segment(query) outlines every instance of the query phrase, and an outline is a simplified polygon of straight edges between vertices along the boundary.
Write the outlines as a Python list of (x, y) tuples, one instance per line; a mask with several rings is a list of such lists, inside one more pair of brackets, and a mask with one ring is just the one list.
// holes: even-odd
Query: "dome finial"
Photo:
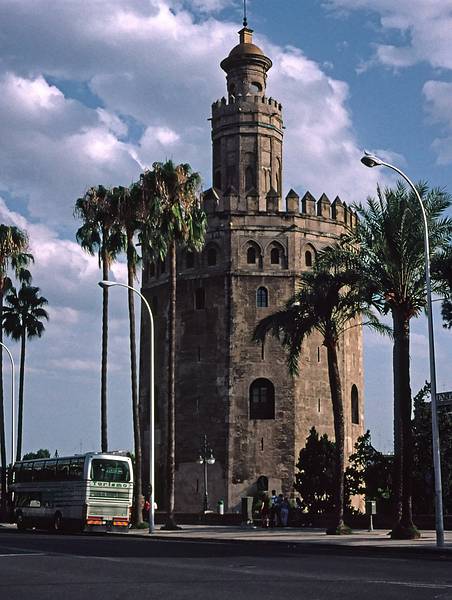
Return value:
[(243, 26), (246, 27), (248, 26), (247, 15), (247, 3), (246, 5), (247, 0), (244, 0), (244, 13)]

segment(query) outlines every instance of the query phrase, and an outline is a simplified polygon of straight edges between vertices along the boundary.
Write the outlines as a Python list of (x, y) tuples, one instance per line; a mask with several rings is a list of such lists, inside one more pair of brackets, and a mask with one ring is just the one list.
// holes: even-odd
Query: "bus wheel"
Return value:
[(25, 531), (26, 529), (25, 521), (22, 513), (18, 513), (16, 517), (16, 519), (17, 529), (20, 531)]
[(61, 532), (62, 528), (62, 517), (61, 513), (57, 512), (54, 516), (51, 528), (52, 531), (56, 533)]

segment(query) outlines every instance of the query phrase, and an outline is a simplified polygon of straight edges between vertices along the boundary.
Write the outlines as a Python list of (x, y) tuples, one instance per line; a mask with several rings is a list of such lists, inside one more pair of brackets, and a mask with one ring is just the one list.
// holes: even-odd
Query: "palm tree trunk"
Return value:
[(338, 534), (349, 532), (349, 528), (344, 525), (344, 485), (345, 453), (344, 449), (345, 441), (344, 411), (343, 407), (342, 388), (339, 370), (337, 352), (337, 342), (333, 339), (326, 344), (327, 350), (328, 373), (332, 404), (335, 436), (336, 463), (335, 468), (335, 484), (334, 503), (335, 511), (333, 524), (327, 531), (327, 533)]
[(168, 366), (168, 414), (167, 455), (167, 513), (165, 525), (165, 529), (178, 529), (175, 518), (175, 362), (176, 340), (176, 242), (173, 241), (170, 248), (169, 293), (169, 310), (168, 327), (169, 335)]
[[(1, 508), (2, 512), (6, 510), (6, 489), (7, 483), (6, 470), (7, 466), (6, 457), (6, 438), (5, 423), (4, 406), (3, 383), (3, 347), (0, 345), (0, 447), (1, 469), (1, 488), (2, 494), (0, 494), (1, 498)], [(3, 307), (4, 285), (4, 278), (1, 278), (0, 283), (0, 342), (3, 342)], [(15, 461), (13, 455), (11, 458), (11, 462)]]
[[(394, 407), (393, 406), (394, 413), (393, 422), (394, 430), (394, 454), (392, 491), (393, 497), (393, 515), (395, 527), (399, 525), (402, 515), (403, 465), (403, 433), (401, 417), (401, 398), (403, 394), (403, 378), (401, 373), (403, 369), (403, 364), (409, 356), (409, 340), (404, 340), (403, 327), (403, 317), (395, 311), (393, 311), (393, 326), (394, 338), (393, 351)], [(404, 346), (408, 341), (408, 345), (405, 349)], [(405, 364), (405, 369), (410, 367)]]
[(412, 417), (412, 405), (410, 381), (410, 359), (409, 355), (410, 331), (410, 323), (408, 318), (402, 313), (394, 311), (393, 316), (394, 338), (394, 403), (395, 411), (394, 420), (397, 424), (394, 428), (395, 432), (399, 429), (398, 441), (394, 445), (396, 472), (394, 473), (397, 486), (395, 522), (395, 526), (391, 534), (394, 538), (411, 538), (420, 536), (412, 520), (412, 482), (413, 460)]
[[(103, 291), (102, 324), (102, 347), (101, 370), (101, 448), (102, 452), (108, 452), (108, 432), (107, 409), (107, 380), (108, 336), (108, 288), (104, 286)], [(102, 256), (103, 281), (108, 280), (109, 274), (107, 252), (103, 249)]]
[[(136, 525), (141, 524), (143, 520), (142, 515), (143, 500), (142, 495), (142, 483), (141, 479), (142, 467), (142, 458), (141, 437), (137, 385), (137, 369), (136, 346), (135, 323), (134, 296), (134, 292), (129, 289), (128, 294), (129, 320), (130, 342), (131, 372), (132, 400), (133, 423), (135, 456), (135, 478), (134, 491), (135, 495), (134, 502), (134, 520)], [(130, 258), (128, 257), (128, 285), (133, 287), (134, 281), (134, 273)], [(129, 240), (129, 248), (131, 242)]]
[(26, 339), (26, 331), (24, 326), (23, 328), (21, 338), (20, 372), (19, 377), (18, 419), (17, 430), (17, 444), (16, 461), (20, 461), (22, 453), (22, 445), (23, 423), (24, 392), (24, 379), (25, 361)]

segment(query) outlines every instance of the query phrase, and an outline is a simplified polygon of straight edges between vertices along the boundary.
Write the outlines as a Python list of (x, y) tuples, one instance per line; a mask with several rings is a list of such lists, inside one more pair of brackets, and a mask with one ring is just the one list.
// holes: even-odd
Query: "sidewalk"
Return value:
[[(206, 525), (182, 525), (180, 530), (174, 531), (165, 531), (161, 529), (161, 525), (156, 525), (155, 533), (151, 536), (146, 529), (131, 529), (126, 533), (113, 533), (107, 534), (124, 537), (137, 537), (145, 539), (170, 540), (178, 540), (189, 542), (222, 543), (244, 543), (269, 545), (306, 551), (310, 550), (315, 551), (339, 551), (350, 554), (359, 553), (373, 553), (379, 556), (423, 556), (452, 559), (452, 531), (445, 531), (445, 545), (441, 548), (436, 548), (436, 535), (434, 530), (422, 530), (420, 540), (390, 540), (387, 530), (375, 530), (371, 532), (364, 530), (354, 530), (353, 535), (331, 536), (326, 534), (324, 529), (302, 528), (284, 528), (266, 529), (250, 527)], [(16, 529), (16, 525), (3, 523), (0, 529)]]
[[(452, 531), (445, 531), (445, 547), (438, 549), (436, 545), (436, 536), (435, 531), (422, 531), (420, 540), (390, 540), (387, 530), (375, 530), (371, 532), (364, 530), (355, 530), (352, 535), (332, 536), (326, 534), (324, 529), (292, 528), (283, 529), (279, 528), (270, 529), (230, 526), (184, 525), (180, 531), (161, 531), (161, 525), (157, 525), (152, 538), (191, 541), (230, 542), (254, 542), (275, 543), (305, 547), (334, 548), (362, 550), (379, 550), (385, 553), (390, 552), (429, 553), (446, 556), (452, 558)], [(150, 537), (146, 530), (130, 530), (127, 535)]]

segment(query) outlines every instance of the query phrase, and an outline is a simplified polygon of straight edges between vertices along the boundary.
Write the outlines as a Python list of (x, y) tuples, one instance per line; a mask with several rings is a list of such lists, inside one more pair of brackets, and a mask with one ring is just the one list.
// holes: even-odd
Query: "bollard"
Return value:
[(370, 519), (369, 524), (369, 530), (367, 531), (373, 531), (373, 517), (376, 513), (376, 501), (366, 501), (365, 505), (366, 507), (366, 514), (368, 514)]

